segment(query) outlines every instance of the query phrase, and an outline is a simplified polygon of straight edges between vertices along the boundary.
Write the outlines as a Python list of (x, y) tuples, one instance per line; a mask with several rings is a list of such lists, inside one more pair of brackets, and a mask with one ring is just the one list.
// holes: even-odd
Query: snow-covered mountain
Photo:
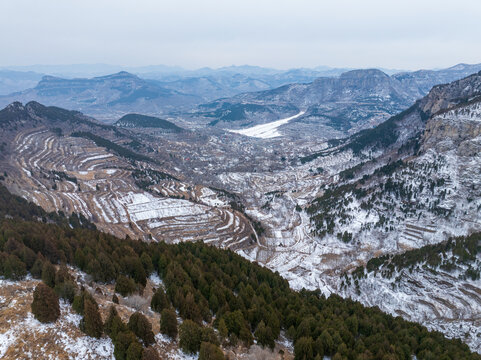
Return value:
[[(350, 157), (351, 165), (334, 175), (334, 182), (324, 188), (321, 193), (306, 209), (314, 233), (319, 243), (341, 248), (350, 255), (338, 261), (338, 266), (348, 272), (356, 266), (365, 264), (372, 258), (387, 254), (398, 254), (401, 259), (410, 256), (410, 250), (433, 245), (457, 236), (468, 236), (481, 230), (481, 179), (481, 72), (452, 83), (434, 87), (429, 94), (405, 112), (372, 130), (368, 130), (351, 138), (347, 143), (318, 155), (311, 165), (322, 166), (337, 151), (336, 157)], [(436, 255), (447, 261), (431, 267), (424, 258), (416, 266), (396, 269), (389, 277), (383, 276), (381, 266), (384, 262), (386, 268), (390, 262), (389, 257), (377, 262), (371, 260), (364, 276), (346, 277), (347, 282), (336, 280), (331, 283), (330, 290), (355, 298), (369, 305), (375, 305), (388, 312), (421, 322), (450, 336), (463, 337), (473, 349), (480, 351), (478, 326), (481, 321), (479, 317), (481, 288), (478, 279), (481, 268), (481, 255), (475, 249), (468, 260), (455, 261), (459, 254), (448, 249)], [(473, 245), (479, 249), (480, 244), (477, 239)]]
[[(479, 331), (480, 293), (478, 252), (469, 250), (467, 262), (449, 239), (481, 232), (481, 183), (479, 179), (481, 166), (481, 72), (451, 83), (436, 86), (425, 96), (403, 111), (371, 129), (366, 129), (341, 140), (325, 142), (316, 138), (291, 140), (267, 136), (265, 140), (221, 132), (214, 126), (206, 129), (165, 134), (150, 128), (107, 126), (79, 113), (33, 103), (14, 103), (0, 112), (1, 138), (0, 164), (5, 171), (2, 181), (10, 190), (50, 210), (81, 213), (103, 230), (118, 236), (172, 242), (202, 240), (207, 243), (226, 248), (279, 272), (295, 289), (308, 288), (354, 298), (368, 305), (377, 305), (384, 311), (422, 323), (451, 337), (461, 338), (475, 351), (480, 351)], [(310, 84), (283, 87), (278, 94), (270, 92), (270, 101), (282, 100), (287, 107), (301, 95), (314, 104), (316, 91), (334, 104), (353, 98), (358, 102), (381, 102), (392, 104), (393, 96), (408, 97), (396, 79), (376, 70), (350, 72), (336, 79), (320, 79)], [(412, 265), (409, 261), (417, 250), (440, 254), (435, 260), (424, 258)], [(281, 128), (302, 119), (304, 115), (300, 110), (295, 118), (283, 118)], [(367, 89), (376, 89), (377, 98), (365, 98)], [(409, 264), (391, 269), (390, 263)], [(268, 134), (278, 130), (267, 128)]]

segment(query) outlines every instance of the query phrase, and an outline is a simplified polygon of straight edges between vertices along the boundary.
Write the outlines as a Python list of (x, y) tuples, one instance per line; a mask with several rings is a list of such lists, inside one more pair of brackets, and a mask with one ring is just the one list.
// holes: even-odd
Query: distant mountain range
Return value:
[(190, 107), (201, 102), (201, 98), (191, 95), (184, 94), (162, 87), (156, 82), (142, 79), (135, 75), (125, 72), (120, 72), (116, 74), (88, 79), (64, 79), (46, 75), (34, 88), (0, 97), (0, 106), (4, 106), (14, 101), (26, 102), (36, 101), (49, 105), (59, 106), (80, 111), (103, 120), (113, 120), (123, 115), (134, 111), (149, 114), (158, 114), (170, 110), (176, 110)]
[[(199, 97), (202, 103), (222, 97), (232, 96), (244, 92), (257, 91), (271, 89), (285, 84), (301, 82), (309, 82), (321, 76), (337, 76), (348, 69), (321, 67), (314, 69), (302, 69), (280, 70), (251, 66), (233, 66), (216, 69), (206, 68), (195, 70), (187, 70), (177, 67), (157, 66), (126, 68), (128, 72), (144, 79), (154, 80), (159, 85), (164, 88)], [(126, 71), (121, 66), (100, 65), (78, 65), (13, 67), (14, 71), (10, 70), (0, 70), (0, 95), (4, 95), (34, 87), (44, 74), (60, 78), (69, 79), (97, 77), (101, 78), (111, 74)], [(36, 74), (35, 80), (27, 84), (13, 83), (9, 80), (15, 73), (17, 78), (21, 74), (32, 77), (28, 74)]]
[(30, 71), (26, 72), (22, 71), (0, 70), (0, 95), (6, 95), (15, 92), (21, 91), (25, 89), (31, 88), (36, 86), (43, 76), (42, 74)]
[[(206, 68), (190, 71), (175, 67), (157, 66), (133, 68), (139, 75), (123, 71), (114, 74), (89, 78), (65, 78), (32, 72), (0, 71), (0, 93), (10, 89), (15, 92), (0, 96), (0, 107), (16, 101), (25, 103), (32, 101), (77, 110), (106, 122), (113, 122), (130, 112), (161, 117), (166, 114), (175, 114), (192, 120), (221, 128), (234, 129), (260, 124), (295, 114), (302, 110), (306, 111), (304, 115), (284, 126), (284, 133), (292, 135), (300, 131), (329, 138), (340, 137), (375, 125), (407, 107), (415, 100), (422, 97), (436, 84), (449, 82), (481, 70), (481, 64), (475, 65), (460, 64), (450, 68), (441, 70), (422, 70), (414, 72), (403, 72), (390, 75), (375, 69), (346, 71), (347, 69), (325, 68), (280, 70), (251, 66), (234, 66), (217, 69)], [(79, 72), (101, 72), (116, 68), (108, 65), (77, 66), (73, 65), (64, 67), (46, 66), (19, 68), (23, 70), (55, 71), (72, 74), (75, 69)], [(24, 87), (31, 87), (25, 90), (16, 91)]]
[(199, 106), (197, 115), (204, 118), (212, 126), (234, 129), (256, 125), (272, 121), (287, 115), (293, 115), (302, 110), (306, 111), (304, 115), (284, 126), (285, 133), (292, 133), (301, 129), (317, 136), (321, 133), (328, 138), (341, 136), (374, 126), (406, 108), (417, 99), (425, 95), (435, 85), (449, 82), (462, 78), (480, 70), (481, 64), (475, 65), (461, 64), (450, 68), (436, 71), (424, 70), (394, 74), (390, 76), (379, 70), (373, 69), (348, 71), (337, 77), (321, 77), (310, 83), (286, 85), (272, 90), (240, 94), (230, 98), (224, 98)]

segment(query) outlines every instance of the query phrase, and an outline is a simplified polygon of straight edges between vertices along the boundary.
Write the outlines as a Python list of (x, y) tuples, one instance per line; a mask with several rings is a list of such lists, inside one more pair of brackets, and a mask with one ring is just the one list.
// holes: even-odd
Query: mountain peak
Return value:
[(20, 111), (25, 109), (22, 103), (18, 101), (16, 101), (6, 106), (8, 107), (4, 108), (7, 109), (9, 111)]
[(378, 69), (359, 69), (357, 70), (352, 70), (344, 73), (340, 75), (341, 80), (342, 79), (356, 79), (368, 77), (389, 78), (387, 74), (382, 71)]
[(96, 78), (99, 79), (131, 79), (140, 80), (140, 78), (136, 75), (133, 74), (126, 71), (120, 71), (120, 72), (104, 76)]
[(62, 79), (60, 77), (49, 75), (44, 75), (43, 77), (42, 75), (41, 81), (50, 81)]

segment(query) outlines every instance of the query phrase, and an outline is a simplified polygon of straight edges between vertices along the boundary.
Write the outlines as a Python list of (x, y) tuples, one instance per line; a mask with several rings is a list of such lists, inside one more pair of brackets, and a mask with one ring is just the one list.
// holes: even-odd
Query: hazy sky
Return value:
[(178, 65), (189, 68), (250, 64), (277, 68), (308, 67), (327, 65), (338, 67), (380, 67), (406, 69), (445, 67), (461, 62), (481, 63), (481, 0), (395, 0), (291, 0), (130, 0), (0, 0), (0, 66), (42, 64), (102, 63), (134, 66), (156, 64)]

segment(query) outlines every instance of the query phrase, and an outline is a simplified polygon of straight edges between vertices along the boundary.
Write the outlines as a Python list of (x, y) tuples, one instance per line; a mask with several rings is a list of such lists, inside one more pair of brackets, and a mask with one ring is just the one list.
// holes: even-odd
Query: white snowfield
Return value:
[(288, 123), (288, 122), (301, 116), (306, 112), (302, 111), (297, 114), (293, 116), (265, 124), (263, 124), (240, 130), (228, 130), (228, 131), (251, 137), (254, 137), (266, 139), (282, 136), (282, 135), (278, 130), (279, 127)]
[(131, 192), (123, 195), (119, 199), (120, 203), (125, 207), (132, 221), (136, 222), (144, 220), (179, 216), (194, 215), (199, 215), (208, 211), (208, 207), (202, 205), (198, 205), (186, 200), (174, 199), (157, 198), (148, 193), (137, 193)]

